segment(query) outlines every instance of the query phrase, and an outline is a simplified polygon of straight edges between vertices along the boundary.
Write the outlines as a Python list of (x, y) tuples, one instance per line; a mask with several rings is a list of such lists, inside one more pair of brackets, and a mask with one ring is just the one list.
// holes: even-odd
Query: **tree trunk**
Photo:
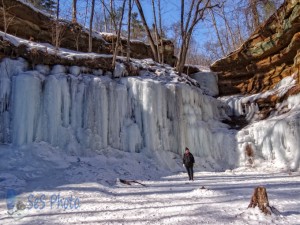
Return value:
[(127, 31), (128, 29), (127, 44), (127, 62), (129, 62), (130, 56), (130, 44), (131, 28), (131, 18), (132, 4), (132, 0), (129, 0), (128, 6), (129, 4), (128, 17), (128, 26)]
[(221, 38), (219, 32), (216, 22), (215, 16), (213, 10), (211, 9), (209, 10), (212, 18), (213, 24), (214, 27), (216, 32), (219, 44), (222, 51), (223, 56), (227, 55), (226, 54)]
[(221, 13), (222, 11), (222, 15), (226, 26), (230, 35), (232, 43), (233, 48), (236, 48), (237, 46), (235, 39), (236, 40), (233, 34), (232, 30), (226, 17), (225, 10), (224, 12), (224, 8), (223, 6)]
[(86, 27), (87, 19), (88, 10), (89, 0), (87, 0), (86, 3), (85, 11), (84, 20), (84, 27)]
[[(188, 51), (191, 38), (194, 29), (197, 24), (200, 20), (204, 18), (204, 13), (207, 9), (211, 9), (218, 5), (211, 6), (210, 4), (210, 0), (206, 0), (205, 2), (201, 1), (192, 0), (189, 7), (188, 13), (186, 14), (184, 9), (186, 1), (182, 0), (181, 3), (181, 20), (180, 24), (181, 28), (181, 45), (178, 59), (176, 63), (176, 69), (180, 75), (183, 71)], [(185, 13), (187, 16), (185, 20), (184, 18)], [(203, 7), (200, 3), (204, 3)]]
[(181, 45), (178, 59), (176, 65), (176, 70), (179, 72), (180, 76), (183, 71), (186, 59), (186, 58), (188, 51), (190, 41), (191, 37), (191, 34), (189, 33), (187, 33), (183, 39), (183, 43)]
[(140, 14), (143, 25), (146, 31), (150, 46), (152, 51), (153, 57), (155, 61), (158, 61), (157, 52), (155, 44), (153, 39), (148, 25), (146, 21), (142, 7), (139, 0), (135, 0), (138, 10)]
[(153, 15), (154, 25), (154, 29), (153, 29), (155, 34), (156, 44), (157, 54), (158, 62), (161, 63), (161, 61), (159, 51), (159, 40), (158, 33), (157, 24), (156, 13), (154, 0), (152, 0), (152, 7)]
[(56, 20), (60, 19), (59, 18), (60, 8), (60, 0), (57, 0), (57, 5), (56, 16)]
[(88, 52), (92, 52), (92, 38), (93, 24), (94, 10), (95, 4), (95, 0), (92, 0), (92, 6), (90, 19), (89, 32), (89, 47)]
[(108, 26), (107, 22), (108, 24), (106, 14), (105, 4), (103, 0), (102, 3), (103, 12), (104, 22), (104, 28), (105, 30), (103, 31), (108, 32)]
[(56, 17), (55, 35), (55, 49), (58, 50), (59, 44), (60, 29), (59, 22), (60, 5), (60, 0), (57, 0), (57, 4)]
[(117, 32), (116, 28), (115, 17), (115, 12), (114, 7), (113, 0), (110, 0), (110, 29), (111, 31), (109, 32), (113, 33), (113, 26), (115, 30), (115, 32)]
[(126, 1), (127, 0), (123, 0), (122, 10), (121, 13), (121, 17), (119, 22), (119, 26), (117, 32), (117, 38), (115, 47), (113, 57), (112, 63), (112, 67), (114, 68), (116, 63), (116, 58), (118, 54), (118, 50), (120, 42), (120, 38), (122, 26), (122, 22), (124, 14)]
[(164, 63), (164, 51), (163, 36), (162, 21), (161, 16), (162, 18), (161, 13), (161, 6), (160, 2), (161, 4), (160, 0), (158, 0), (158, 4), (159, 16), (159, 25), (160, 35), (160, 39), (161, 47), (160, 45), (161, 51), (161, 63)]
[(6, 12), (6, 8), (4, 2), (4, 0), (2, 0), (2, 12), (3, 16), (4, 28), (4, 36), (6, 37), (8, 27), (7, 24)]
[(258, 28), (260, 24), (259, 15), (257, 8), (257, 0), (250, 0), (250, 6), (253, 17), (254, 29), (254, 30)]
[[(237, 30), (239, 41), (238, 45), (241, 45), (244, 41), (242, 36), (241, 29), (239, 23), (237, 23)], [(236, 16), (236, 19), (238, 19), (238, 16)]]
[(266, 188), (262, 186), (259, 186), (255, 188), (249, 205), (248, 208), (255, 208), (257, 205), (259, 208), (264, 214), (269, 215), (271, 214), (271, 211), (267, 208), (270, 208), (267, 193)]
[(72, 23), (77, 23), (77, 0), (73, 0), (72, 16)]

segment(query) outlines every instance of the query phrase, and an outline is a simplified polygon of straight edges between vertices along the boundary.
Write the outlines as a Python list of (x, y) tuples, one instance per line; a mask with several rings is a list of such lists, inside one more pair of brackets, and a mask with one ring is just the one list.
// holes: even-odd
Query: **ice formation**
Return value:
[[(75, 67), (66, 67), (58, 65), (52, 67), (41, 65), (36, 66), (34, 70), (29, 70), (26, 61), (21, 59), (16, 60), (4, 59), (0, 64), (0, 143), (9, 143), (20, 146), (37, 142), (46, 142), (67, 152), (74, 155), (84, 155), (87, 149), (96, 151), (103, 149), (112, 148), (128, 152), (141, 152), (145, 154), (155, 154), (158, 158), (168, 152), (182, 154), (184, 148), (188, 146), (196, 156), (213, 164), (219, 164), (222, 169), (238, 167), (246, 162), (245, 146), (249, 144), (253, 147), (254, 155), (256, 162), (266, 161), (278, 163), (276, 165), (293, 169), (298, 169), (300, 156), (298, 147), (300, 134), (299, 111), (299, 96), (292, 96), (280, 105), (289, 108), (290, 112), (283, 115), (276, 115), (263, 121), (254, 122), (240, 131), (230, 130), (221, 120), (227, 117), (228, 108), (227, 103), (231, 108), (230, 114), (248, 116), (256, 110), (254, 105), (245, 111), (242, 103), (269, 93), (246, 97), (236, 96), (220, 99), (205, 95), (201, 89), (179, 82), (175, 74), (173, 81), (164, 78), (165, 72), (154, 79), (143, 70), (140, 77), (124, 77), (116, 79), (102, 75), (104, 71), (92, 71), (87, 68)], [(293, 79), (285, 81), (277, 87), (276, 91), (293, 84)], [(213, 85), (210, 80), (209, 85)]]
[[(290, 96), (284, 101), (280, 103), (277, 103), (275, 112), (271, 113), (267, 119), (259, 121), (256, 121), (256, 113), (260, 110), (254, 100), (266, 98), (272, 95), (282, 96), (291, 88), (296, 84), (295, 74), (283, 79), (271, 90), (265, 92), (247, 96), (230, 96), (219, 98), (230, 106), (230, 110), (228, 114), (232, 116), (244, 116), (251, 123), (237, 133), (236, 137), (238, 144), (237, 148), (239, 149), (241, 158), (240, 159), (240, 165), (247, 164), (248, 157), (245, 151), (247, 145), (250, 145), (253, 150), (253, 155), (257, 165), (263, 161), (274, 163), (276, 167), (282, 168), (286, 168), (291, 170), (295, 170), (299, 169), (300, 159), (300, 151), (299, 147), (300, 141), (300, 94)], [(286, 113), (279, 113), (283, 111)]]
[(25, 61), (5, 59), (1, 64), (0, 81), (1, 87), (0, 98), (1, 108), (0, 115), (0, 142), (21, 145), (44, 141), (74, 154), (84, 154), (85, 149), (98, 150), (110, 147), (124, 151), (135, 152), (141, 152), (168, 151), (181, 154), (185, 146), (189, 146), (197, 156), (207, 158), (217, 162), (225, 162), (225, 166), (234, 166), (237, 159), (234, 136), (228, 132), (227, 126), (218, 121), (227, 116), (224, 114), (223, 103), (212, 97), (202, 94), (200, 89), (183, 84), (166, 82), (145, 77), (129, 77), (113, 80), (107, 76), (97, 76), (90, 74), (79, 74), (80, 68), (76, 67), (67, 68), (59, 65), (53, 67), (50, 72), (48, 67), (38, 66), (36, 70), (27, 70)]
[(241, 165), (247, 162), (247, 157), (245, 153), (245, 148), (247, 144), (253, 145), (254, 157), (256, 160), (256, 164), (264, 162), (272, 162), (276, 167), (293, 170), (299, 169), (300, 157), (300, 152), (299, 148), (300, 142), (300, 111), (293, 111), (286, 115), (278, 116), (265, 120), (254, 123), (239, 131), (237, 135), (238, 147), (240, 149), (241, 157)]

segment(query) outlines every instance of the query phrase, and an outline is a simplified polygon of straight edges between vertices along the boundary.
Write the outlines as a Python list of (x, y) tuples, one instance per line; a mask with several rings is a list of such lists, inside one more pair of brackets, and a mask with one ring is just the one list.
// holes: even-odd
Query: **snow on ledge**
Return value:
[[(202, 90), (200, 86), (197, 81), (184, 74), (180, 76), (178, 74), (174, 69), (174, 68), (166, 64), (163, 65), (156, 62), (151, 59), (131, 59), (131, 66), (138, 68), (137, 71), (139, 71), (138, 76), (145, 77), (162, 82), (171, 83), (186, 84), (197, 87), (202, 94)], [(110, 54), (106, 54), (90, 53), (80, 52), (64, 48), (59, 48), (57, 49), (52, 45), (48, 43), (40, 43), (34, 42), (17, 37), (9, 34), (5, 34), (4, 32), (0, 31), (0, 37), (2, 37), (13, 45), (17, 47), (21, 45), (27, 46), (28, 50), (36, 50), (44, 52), (47, 54), (58, 56), (58, 57), (70, 60), (81, 59), (88, 59), (95, 60), (99, 58), (110, 58), (114, 57)], [(130, 75), (128, 71), (124, 71), (125, 68), (124, 65), (119, 65), (123, 68), (123, 72), (120, 72), (122, 76)], [(117, 59), (121, 62), (125, 62), (126, 58), (118, 55)], [(117, 77), (121, 75), (118, 72)]]
[(110, 58), (113, 56), (109, 54), (104, 54), (90, 53), (80, 52), (64, 48), (59, 48), (57, 51), (54, 46), (48, 43), (40, 43), (34, 42), (14, 36), (9, 34), (5, 34), (4, 32), (0, 31), (0, 36), (1, 36), (6, 40), (13, 44), (13, 45), (17, 47), (23, 44), (27, 46), (29, 50), (40, 50), (44, 52), (52, 55), (56, 55), (62, 58), (71, 59), (69, 60), (87, 58), (93, 59), (98, 58)]

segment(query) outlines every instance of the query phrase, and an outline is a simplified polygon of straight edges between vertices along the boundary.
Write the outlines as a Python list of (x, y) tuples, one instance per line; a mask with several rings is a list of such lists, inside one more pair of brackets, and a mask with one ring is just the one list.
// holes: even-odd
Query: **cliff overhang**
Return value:
[(276, 13), (271, 16), (263, 25), (254, 32), (251, 36), (240, 48), (221, 59), (211, 65), (211, 70), (218, 73), (219, 87), (220, 95), (245, 94), (254, 94), (272, 89), (275, 85), (285, 77), (296, 74), (297, 83), (299, 84), (300, 68), (300, 1), (286, 0)]

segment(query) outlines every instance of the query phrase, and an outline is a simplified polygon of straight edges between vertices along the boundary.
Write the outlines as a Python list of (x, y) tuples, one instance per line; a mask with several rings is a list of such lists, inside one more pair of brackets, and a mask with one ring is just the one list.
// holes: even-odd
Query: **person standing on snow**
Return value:
[(192, 155), (187, 147), (186, 146), (185, 151), (183, 158), (183, 165), (186, 169), (188, 173), (189, 177), (189, 180), (194, 180), (193, 177), (193, 166), (195, 162), (193, 155)]

